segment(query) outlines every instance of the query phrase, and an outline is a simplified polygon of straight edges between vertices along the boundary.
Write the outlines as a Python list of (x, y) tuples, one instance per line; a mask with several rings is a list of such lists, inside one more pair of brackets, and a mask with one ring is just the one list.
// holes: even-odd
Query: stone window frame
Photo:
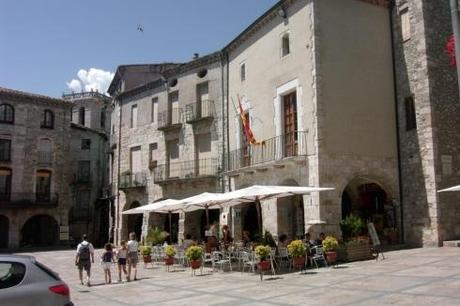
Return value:
[(402, 42), (406, 42), (410, 40), (411, 38), (411, 29), (410, 16), (410, 12), (409, 7), (407, 3), (403, 3), (399, 8), (398, 11), (400, 19), (401, 29), (401, 36)]
[[(158, 109), (159, 97), (157, 96), (153, 97), (152, 96), (151, 103), (151, 115), (150, 117), (151, 123), (156, 123), (158, 120)], [(155, 109), (156, 107), (156, 111), (155, 113)]]
[(78, 114), (78, 124), (84, 126), (85, 126), (85, 113), (86, 111), (85, 107), (81, 106), (79, 109)]
[[(138, 122), (138, 105), (136, 104), (132, 105), (131, 104), (130, 121), (130, 128), (133, 129), (137, 128)], [(134, 110), (136, 113), (135, 123), (134, 120)]]
[(240, 81), (242, 82), (246, 81), (246, 61), (244, 61), (240, 63)]
[[(0, 190), (0, 199), (5, 200), (9, 200), (9, 199), (11, 195), (12, 187), (12, 183), (13, 171), (11, 168), (7, 167), (0, 167), (0, 175), (2, 176), (6, 176), (7, 178), (5, 183), (6, 191)], [(7, 174), (9, 175), (3, 175), (4, 172), (6, 174), (6, 172), (10, 172)]]
[[(0, 142), (7, 142), (9, 147), (8, 149), (8, 153), (7, 154), (0, 154), (0, 162), (10, 162), (11, 160), (11, 148), (12, 150), (11, 144), (11, 140), (10, 138), (6, 138), (0, 137)], [(1, 150), (0, 152), (1, 153)]]
[(15, 110), (13, 106), (11, 104), (7, 103), (1, 103), (0, 106), (0, 123), (13, 124), (14, 124), (15, 120)]
[(54, 123), (55, 119), (54, 112), (49, 109), (45, 109), (43, 112), (42, 122), (41, 123), (40, 128), (50, 129), (54, 129)]
[(288, 31), (286, 31), (281, 34), (281, 43), (280, 54), (281, 58), (283, 58), (291, 54), (291, 47), (290, 32)]

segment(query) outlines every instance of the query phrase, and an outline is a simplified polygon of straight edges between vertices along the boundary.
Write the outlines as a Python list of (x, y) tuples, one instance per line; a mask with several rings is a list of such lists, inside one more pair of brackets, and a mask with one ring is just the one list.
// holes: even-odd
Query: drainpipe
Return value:
[[(120, 182), (120, 174), (121, 152), (121, 143), (122, 121), (122, 99), (120, 99), (119, 102), (119, 128), (118, 149), (118, 158), (117, 181), (117, 204), (115, 217), (116, 217), (115, 223), (115, 227), (118, 231), (119, 225), (120, 202), (119, 197), (120, 199), (120, 188), (119, 190)], [(116, 237), (115, 241), (117, 244), (120, 240), (119, 234), (115, 232), (115, 228), (114, 231), (114, 238)]]
[(459, 0), (450, 0), (451, 13), (453, 32), (455, 43), (455, 50), (457, 74), (458, 83), (459, 89), (459, 94), (460, 92), (460, 13)]
[[(224, 82), (225, 82), (224, 77), (224, 69), (225, 65), (224, 60), (224, 53), (221, 53), (220, 57), (221, 71), (221, 110), (222, 132), (222, 152), (221, 171), (220, 176), (221, 174), (221, 192), (224, 193), (225, 191), (225, 177), (224, 172), (226, 171), (227, 167), (226, 159), (227, 151), (225, 135), (226, 131), (225, 126), (225, 104), (224, 100), (225, 95)], [(207, 209), (205, 213), (208, 213)], [(208, 222), (209, 224), (209, 219)]]
[(394, 100), (396, 128), (397, 150), (398, 179), (399, 183), (399, 191), (400, 197), (399, 201), (400, 211), (400, 241), (404, 244), (404, 229), (403, 190), (402, 170), (401, 161), (401, 151), (400, 128), (399, 122), (398, 101), (398, 92), (396, 67), (397, 67), (395, 56), (395, 45), (394, 38), (395, 40), (393, 29), (394, 31), (394, 24), (393, 13), (396, 12), (395, 7), (396, 9), (395, 1), (392, 1), (389, 7), (390, 32), (391, 36), (391, 46), (393, 78), (394, 96)]
[[(226, 94), (227, 98), (226, 105), (227, 109), (226, 116), (227, 129), (226, 127), (227, 140), (226, 138), (227, 144), (227, 151), (228, 151), (226, 155), (226, 171), (230, 170), (229, 169), (229, 147), (230, 149), (229, 142), (229, 99), (230, 101), (229, 92), (229, 54), (226, 50), (225, 52), (226, 58)], [(230, 180), (229, 178), (228, 182), (229, 190), (230, 188)]]

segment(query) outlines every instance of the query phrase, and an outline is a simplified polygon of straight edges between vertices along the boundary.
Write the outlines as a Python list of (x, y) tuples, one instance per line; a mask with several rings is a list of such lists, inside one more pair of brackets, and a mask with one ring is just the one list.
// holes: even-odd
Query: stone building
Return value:
[[(244, 114), (250, 121), (253, 133), (259, 144), (249, 146), (241, 125), (239, 108), (234, 104), (229, 110), (229, 165), (230, 187), (237, 189), (253, 184), (335, 187), (334, 191), (306, 196), (267, 201), (261, 205), (263, 228), (269, 230), (275, 235), (299, 236), (309, 230), (315, 237), (319, 232), (340, 233), (339, 224), (343, 218), (352, 213), (377, 223), (388, 230), (398, 228), (398, 216), (394, 204), (399, 199), (391, 43), (390, 13), (385, 1), (340, 1), (330, 0), (314, 1), (279, 1), (226, 47), (229, 58), (229, 97), (235, 101), (240, 95)], [(256, 210), (255, 204), (233, 209), (234, 236), (238, 238), (243, 229), (255, 234), (260, 230), (253, 221)], [(318, 220), (326, 224), (316, 225)]]
[(66, 244), (68, 231), (68, 212), (71, 204), (69, 182), (72, 176), (72, 168), (70, 164), (70, 120), (72, 103), (59, 99), (4, 88), (0, 88), (0, 142), (1, 146), (0, 155), (0, 248), (13, 248), (29, 246), (47, 246), (58, 245), (61, 238)]
[(63, 99), (73, 103), (71, 123), (71, 159), (73, 176), (70, 183), (72, 204), (69, 212), (70, 234), (72, 238), (78, 239), (85, 233), (89, 235), (93, 244), (101, 246), (108, 241), (109, 228), (108, 224), (110, 204), (108, 155), (109, 151), (109, 140), (111, 125), (111, 98), (97, 92), (83, 92), (63, 95)]
[[(224, 151), (223, 138), (225, 127), (222, 118), (222, 103), (223, 93), (221, 85), (222, 67), (220, 52), (201, 57), (197, 57), (187, 63), (177, 65), (169, 64), (150, 65), (150, 71), (158, 73), (150, 76), (150, 81), (130, 88), (114, 90), (123, 87), (118, 84), (127, 84), (132, 75), (115, 77), (109, 91), (114, 98), (115, 110), (112, 117), (114, 131), (112, 163), (112, 180), (118, 191), (118, 196), (116, 201), (115, 240), (127, 239), (128, 232), (135, 231), (139, 236), (150, 225), (156, 225), (172, 231), (171, 238), (174, 242), (183, 238), (185, 232), (198, 237), (203, 235), (202, 230), (205, 219), (202, 211), (186, 214), (172, 214), (171, 218), (161, 214), (153, 214), (144, 217), (144, 229), (142, 229), (142, 215), (122, 216), (122, 211), (165, 198), (179, 199), (206, 191), (214, 192), (223, 190), (221, 174)], [(212, 220), (220, 218), (218, 213), (211, 213)]]
[(436, 190), (458, 184), (460, 180), (460, 115), (460, 108), (456, 69), (451, 64), (445, 50), (446, 43), (453, 31), (451, 21), (449, 1), (397, 0), (392, 15), (393, 21), (395, 68), (397, 94), (401, 182), (404, 232), (407, 243), (426, 246), (441, 245), (443, 241), (460, 237), (460, 216), (459, 195), (454, 193), (437, 194)]

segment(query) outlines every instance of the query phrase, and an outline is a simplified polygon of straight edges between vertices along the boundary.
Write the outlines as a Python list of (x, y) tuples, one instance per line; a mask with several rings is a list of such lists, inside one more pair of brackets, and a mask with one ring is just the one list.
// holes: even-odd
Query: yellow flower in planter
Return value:
[(288, 252), (288, 254), (292, 257), (302, 257), (306, 255), (307, 249), (303, 242), (300, 240), (294, 240), (287, 246)]

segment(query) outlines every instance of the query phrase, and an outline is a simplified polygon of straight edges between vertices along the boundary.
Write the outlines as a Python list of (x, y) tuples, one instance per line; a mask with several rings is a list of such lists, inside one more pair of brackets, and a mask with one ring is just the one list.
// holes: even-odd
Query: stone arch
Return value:
[(2, 215), (0, 215), (0, 249), (4, 248), (8, 248), (9, 240), (9, 220), (6, 216)]
[[(122, 215), (122, 227), (121, 240), (127, 240), (130, 232), (135, 232), (136, 234), (137, 239), (140, 239), (142, 233), (143, 215), (144, 214), (133, 214), (131, 215)], [(131, 204), (126, 203), (124, 208), (123, 211), (135, 208), (141, 206), (140, 202), (136, 200), (135, 200), (130, 203)]]
[[(394, 201), (395, 196), (389, 180), (385, 180), (384, 178), (377, 175), (357, 175), (348, 181), (346, 185), (340, 187), (341, 195), (341, 218), (342, 220), (351, 214), (358, 216), (366, 223), (373, 222), (379, 236), (383, 243), (397, 243), (399, 231), (398, 212)], [(343, 234), (346, 235), (345, 231)]]
[[(277, 207), (277, 222), (278, 236), (284, 234), (291, 238), (299, 237), (303, 236), (305, 228), (304, 211), (304, 206), (303, 197), (299, 195), (295, 196), (292, 196), (281, 198), (276, 199)], [(282, 181), (278, 185), (285, 186), (299, 186), (299, 183), (294, 179), (290, 178)]]
[(42, 214), (40, 215), (35, 215), (31, 217), (26, 221), (22, 227), (21, 232), (21, 246), (36, 246), (41, 247), (50, 246), (54, 246), (58, 244), (58, 231), (59, 233), (58, 223), (55, 218), (49, 215)]

